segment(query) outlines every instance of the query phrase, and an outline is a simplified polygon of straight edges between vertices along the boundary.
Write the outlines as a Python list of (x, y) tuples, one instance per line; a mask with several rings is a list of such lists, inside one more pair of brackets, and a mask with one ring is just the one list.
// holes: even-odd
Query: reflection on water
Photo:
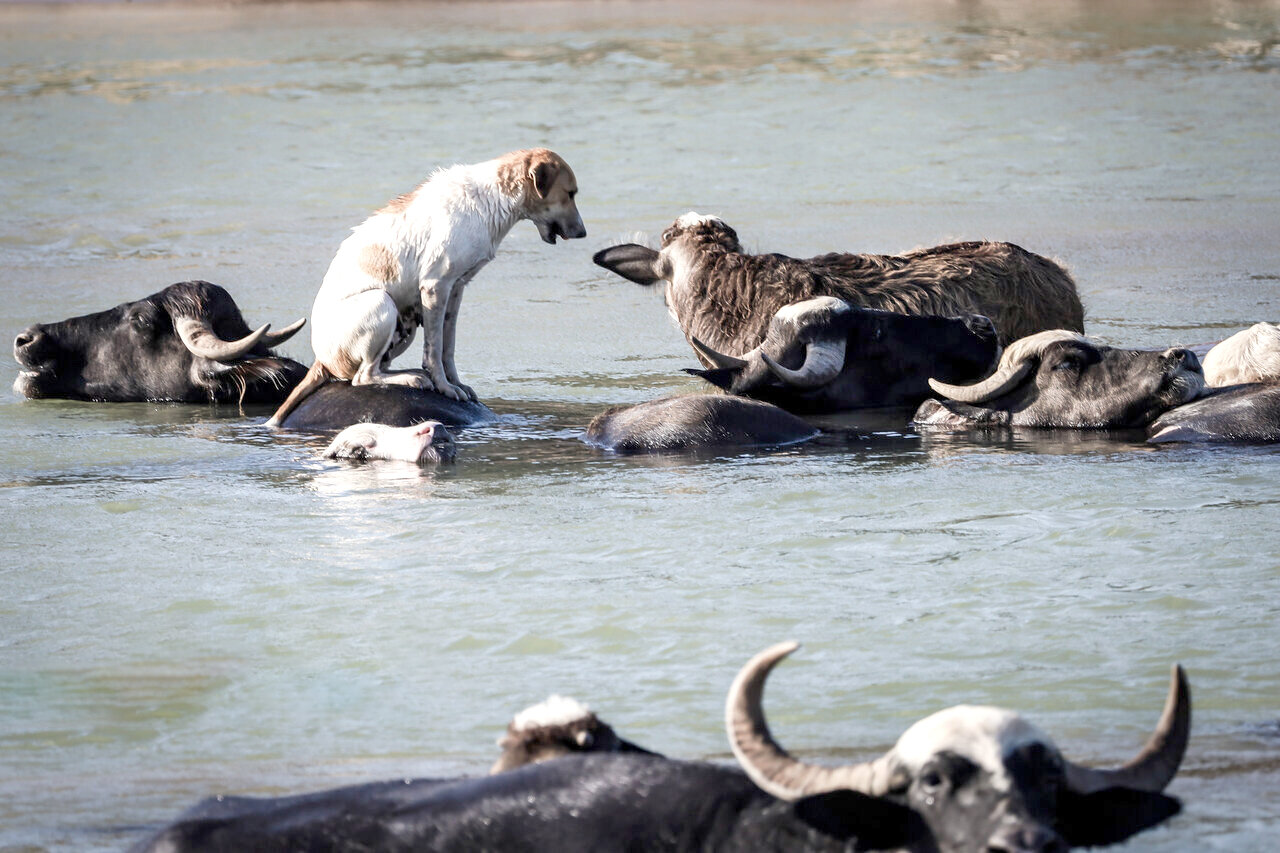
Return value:
[[(322, 460), (327, 437), (277, 433), (262, 426), (268, 410), (0, 399), (0, 846), (115, 851), (192, 802), (214, 792), (281, 794), (373, 779), (484, 772), (510, 713), (555, 691), (578, 695), (629, 737), (676, 755), (727, 758), (720, 707), (730, 677), (755, 649), (793, 636), (806, 646), (778, 672), (769, 707), (779, 738), (807, 758), (861, 757), (888, 746), (912, 719), (958, 701), (1013, 705), (1052, 733), (1073, 758), (1105, 764), (1134, 753), (1156, 715), (1171, 661), (1187, 665), (1196, 699), (1196, 731), (1184, 770), (1172, 786), (1187, 812), (1126, 850), (1263, 849), (1280, 828), (1276, 719), (1276, 449), (1144, 446), (1140, 435), (1026, 430), (917, 434), (906, 411), (859, 412), (820, 419), (824, 435), (794, 447), (623, 457), (584, 443), (585, 424), (604, 407), (703, 388), (680, 371), (694, 359), (657, 293), (605, 275), (589, 257), (614, 241), (649, 242), (686, 209), (723, 214), (751, 249), (804, 255), (839, 249), (892, 252), (956, 239), (1003, 238), (1065, 262), (1079, 283), (1091, 336), (1132, 347), (1205, 342), (1280, 315), (1277, 2), (740, 3), (479, 4), (0, 7), (0, 179), (8, 206), (0, 222), (0, 332), (97, 310), (196, 277), (227, 286), (248, 318), (279, 321), (306, 313), (333, 250), (354, 223), (438, 167), (529, 145), (552, 146), (574, 164), (590, 238), (552, 247), (519, 224), (469, 290), (458, 341), (460, 370), (502, 418), (458, 433), (458, 462), (438, 467)], [(305, 333), (285, 350), (308, 361)]]

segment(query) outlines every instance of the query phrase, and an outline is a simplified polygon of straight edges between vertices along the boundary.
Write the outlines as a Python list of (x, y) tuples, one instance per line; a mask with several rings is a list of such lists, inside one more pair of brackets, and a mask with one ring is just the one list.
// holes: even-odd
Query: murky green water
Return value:
[[(1064, 261), (1079, 279), (1090, 333), (1116, 344), (1198, 343), (1280, 315), (1280, 4), (1029, 4), (568, 4), (0, 7), (0, 332), (106, 307), (191, 277), (226, 285), (252, 323), (302, 317), (345, 229), (438, 166), (546, 144), (574, 164), (589, 238), (549, 248), (519, 225), (468, 293), (459, 336), (459, 369), (504, 420), (461, 435), (459, 463), (443, 470), (322, 462), (316, 441), (271, 436), (259, 411), (0, 400), (0, 848), (117, 849), (210, 792), (283, 793), (386, 777), (484, 772), (509, 714), (555, 690), (587, 700), (628, 737), (676, 756), (726, 756), (720, 703), (736, 668), (765, 644), (796, 637), (806, 648), (776, 674), (768, 702), (779, 738), (805, 756), (841, 758), (886, 747), (916, 717), (958, 701), (1004, 703), (1026, 712), (1079, 760), (1127, 759), (1156, 720), (1171, 661), (1188, 666), (1197, 708), (1192, 749), (1173, 787), (1188, 810), (1130, 850), (1269, 850), (1280, 827), (1280, 627), (1280, 456), (1271, 448), (1155, 448), (1102, 436), (1021, 435), (1001, 442), (917, 437), (892, 419), (856, 418), (846, 432), (785, 452), (621, 460), (586, 447), (578, 435), (601, 407), (696, 387), (678, 371), (694, 362), (656, 294), (602, 275), (590, 253), (639, 232), (654, 235), (686, 209), (720, 213), (759, 251), (898, 251), (951, 239), (1004, 238)], [(305, 334), (284, 349), (308, 360)]]

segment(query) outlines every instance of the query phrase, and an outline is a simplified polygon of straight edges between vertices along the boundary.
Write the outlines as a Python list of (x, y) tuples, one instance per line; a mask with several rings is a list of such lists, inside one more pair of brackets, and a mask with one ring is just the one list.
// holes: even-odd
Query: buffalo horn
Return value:
[(702, 342), (697, 337), (690, 335), (690, 342), (695, 351), (715, 368), (728, 369), (741, 369), (747, 367), (748, 361), (718, 352)]
[(836, 378), (843, 369), (847, 343), (844, 339), (832, 342), (809, 343), (806, 348), (805, 361), (799, 369), (792, 370), (779, 364), (761, 350), (761, 358), (773, 374), (789, 385), (804, 388), (814, 388), (827, 384)]
[(986, 379), (969, 386), (952, 385), (930, 378), (927, 383), (937, 393), (949, 399), (970, 404), (980, 403), (999, 396), (1015, 387), (1029, 373), (1033, 366), (1032, 359), (1024, 359), (1014, 364), (1006, 365)]
[(1160, 792), (1167, 786), (1176, 774), (1186, 749), (1190, 733), (1191, 713), (1190, 695), (1185, 673), (1182, 667), (1175, 664), (1172, 669), (1170, 685), (1163, 711), (1155, 730), (1137, 756), (1119, 768), (1111, 769), (1090, 768), (1066, 762), (1066, 776), (1068, 787), (1075, 793), (1088, 794), (1109, 788), (1126, 788), (1150, 792)]
[(241, 358), (252, 350), (263, 338), (269, 330), (269, 324), (265, 325), (236, 341), (226, 341), (218, 336), (207, 320), (187, 317), (175, 318), (175, 328), (183, 342), (192, 354), (202, 358), (217, 361), (233, 361)]
[(859, 764), (831, 767), (807, 764), (790, 756), (772, 737), (763, 713), (762, 698), (765, 680), (775, 665), (799, 647), (794, 641), (775, 645), (756, 655), (740, 671), (730, 688), (726, 702), (726, 726), (732, 750), (740, 765), (755, 784), (768, 793), (782, 800), (793, 801), (806, 796), (838, 790), (849, 790), (873, 796), (883, 795), (890, 789), (894, 765), (885, 757)]
[(279, 331), (267, 331), (263, 337), (263, 341), (269, 348), (273, 348), (287, 341), (303, 328), (306, 322), (306, 318), (301, 319)]

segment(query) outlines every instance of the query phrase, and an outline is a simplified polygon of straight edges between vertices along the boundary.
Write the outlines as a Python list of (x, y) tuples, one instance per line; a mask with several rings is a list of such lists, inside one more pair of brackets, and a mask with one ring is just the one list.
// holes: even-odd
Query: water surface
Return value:
[[(846, 419), (820, 442), (776, 451), (623, 459), (587, 447), (579, 436), (603, 407), (698, 388), (679, 368), (695, 364), (659, 297), (592, 267), (591, 252), (622, 239), (651, 239), (684, 210), (719, 213), (758, 251), (898, 251), (954, 239), (1003, 238), (1063, 261), (1079, 280), (1089, 333), (1110, 343), (1151, 346), (1212, 341), (1258, 320), (1280, 321), (1280, 102), (1277, 3), (1007, 4), (561, 3), (470, 5), (0, 6), (1, 331), (104, 308), (188, 278), (227, 286), (252, 322), (285, 323), (305, 314), (333, 251), (352, 224), (441, 165), (547, 144), (574, 164), (589, 238), (549, 248), (521, 224), (468, 292), (458, 343), (460, 371), (503, 419), (461, 434), (458, 464), (440, 469), (320, 461), (321, 439), (271, 434), (262, 411), (0, 399), (0, 848), (116, 850), (209, 793), (281, 794), (379, 778), (484, 772), (510, 714), (556, 690), (587, 701), (629, 738), (677, 756), (727, 758), (720, 704), (736, 668), (764, 645), (795, 637), (805, 648), (776, 673), (767, 704), (779, 739), (804, 756), (836, 761), (885, 749), (914, 718), (960, 701), (1009, 704), (1054, 734), (1071, 757), (1105, 764), (1132, 756), (1157, 717), (1173, 660), (1188, 667), (1195, 698), (1194, 742), (1172, 791), (1187, 812), (1128, 848), (1266, 850), (1280, 828), (1277, 641), (1280, 458), (1272, 448), (1147, 448), (1133, 436), (1024, 434), (977, 439), (912, 434), (900, 413)], [(305, 332), (284, 350), (309, 361)]]

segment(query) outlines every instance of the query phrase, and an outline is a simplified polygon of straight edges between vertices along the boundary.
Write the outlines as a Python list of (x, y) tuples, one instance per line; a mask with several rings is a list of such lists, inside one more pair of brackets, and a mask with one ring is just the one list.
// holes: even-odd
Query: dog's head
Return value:
[(578, 186), (573, 171), (564, 159), (550, 150), (538, 148), (514, 152), (506, 157), (503, 167), (505, 181), (520, 187), (524, 205), (524, 216), (534, 222), (543, 240), (554, 245), (557, 237), (569, 239), (586, 237), (586, 230), (575, 202)]

